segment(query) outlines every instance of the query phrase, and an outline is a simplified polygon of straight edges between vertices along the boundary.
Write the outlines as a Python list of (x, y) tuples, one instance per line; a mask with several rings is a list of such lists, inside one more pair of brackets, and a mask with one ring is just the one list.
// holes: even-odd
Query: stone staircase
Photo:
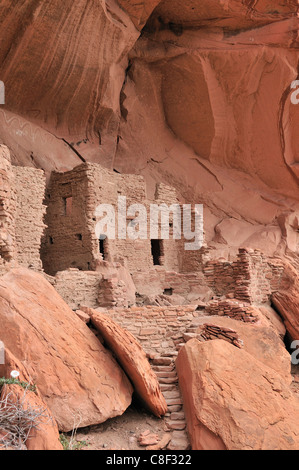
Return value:
[(168, 411), (164, 419), (167, 428), (173, 434), (169, 445), (168, 446), (168, 450), (187, 450), (190, 448), (190, 444), (186, 428), (185, 414), (183, 408), (183, 402), (179, 386), (178, 378), (175, 366), (175, 360), (178, 353), (177, 351), (169, 351), (168, 355), (164, 357), (159, 357), (152, 360), (151, 363), (152, 368), (157, 376), (161, 390), (165, 398), (168, 407)]
[(186, 450), (190, 449), (190, 443), (187, 431), (187, 425), (184, 412), (182, 396), (180, 390), (178, 377), (175, 365), (175, 361), (179, 351), (190, 339), (198, 337), (197, 331), (200, 324), (200, 318), (194, 318), (184, 332), (181, 331), (171, 337), (175, 345), (175, 349), (169, 351), (161, 356), (150, 360), (152, 368), (157, 376), (161, 390), (165, 398), (168, 408), (168, 412), (164, 419), (167, 427), (172, 433), (172, 438), (167, 450)]
[(123, 308), (110, 310), (105, 312), (108, 315), (122, 327), (129, 331), (140, 343), (146, 353), (152, 368), (156, 374), (163, 394), (168, 406), (168, 411), (163, 420), (164, 428), (171, 433), (171, 440), (167, 448), (169, 450), (186, 450), (190, 449), (190, 444), (186, 428), (185, 414), (183, 408), (183, 402), (179, 387), (178, 377), (176, 372), (175, 363), (176, 358), (181, 347), (194, 335), (197, 328), (197, 318), (200, 314), (195, 306), (169, 306), (165, 307), (149, 306), (144, 307), (133, 307), (126, 309)]
[(172, 439), (168, 447), (169, 450), (186, 450), (190, 449), (190, 443), (187, 432), (185, 415), (183, 407), (183, 403), (182, 396), (180, 391), (178, 378), (175, 365), (175, 361), (179, 351), (190, 339), (198, 337), (197, 331), (200, 324), (200, 318), (194, 318), (184, 332), (180, 332), (173, 336), (172, 339), (177, 349), (168, 351), (164, 356), (164, 354), (160, 357), (156, 357), (150, 361), (152, 368), (156, 374), (160, 385), (161, 390), (168, 406), (168, 412), (164, 418), (167, 427), (172, 433)]

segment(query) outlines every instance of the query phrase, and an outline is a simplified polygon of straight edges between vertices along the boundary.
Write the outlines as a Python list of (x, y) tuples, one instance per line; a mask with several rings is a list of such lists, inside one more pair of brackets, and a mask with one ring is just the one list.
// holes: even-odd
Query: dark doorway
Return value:
[(151, 242), (151, 249), (153, 260), (154, 265), (161, 265), (161, 257), (163, 253), (163, 251), (162, 240), (154, 239), (152, 239)]
[(107, 259), (106, 258), (107, 253), (106, 249), (106, 245), (107, 239), (106, 235), (101, 235), (99, 241), (99, 246), (100, 252), (102, 255), (103, 260)]

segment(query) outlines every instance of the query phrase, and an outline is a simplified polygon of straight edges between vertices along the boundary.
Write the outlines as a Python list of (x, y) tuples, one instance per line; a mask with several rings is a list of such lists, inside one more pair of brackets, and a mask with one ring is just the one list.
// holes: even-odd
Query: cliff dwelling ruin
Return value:
[[(0, 449), (37, 450), (71, 448), (146, 450), (154, 453), (193, 450), (299, 450), (299, 151), (298, 125), (299, 1), (177, 0), (63, 0), (0, 1)], [(28, 429), (27, 416), (38, 420)], [(10, 414), (12, 408), (17, 411), (16, 423)], [(20, 428), (20, 417), (25, 420), (25, 430)]]
[[(96, 210), (99, 204), (110, 204), (116, 208), (120, 194), (127, 197), (128, 205), (142, 202), (146, 207), (153, 201), (147, 200), (145, 183), (142, 177), (134, 175), (120, 175), (97, 164), (85, 163), (67, 172), (52, 172), (48, 188), (43, 171), (31, 168), (11, 166), (8, 149), (1, 146), (1, 262), (2, 270), (9, 265), (17, 264), (45, 273), (65, 300), (75, 309), (83, 305), (87, 307), (123, 307), (135, 304), (137, 298), (147, 298), (179, 296), (179, 302), (187, 304), (199, 300), (204, 290), (208, 300), (226, 296), (249, 303), (267, 303), (272, 293), (278, 289), (284, 268), (257, 251), (240, 249), (236, 259), (231, 262), (213, 260), (213, 250), (205, 246), (199, 251), (184, 251), (182, 240), (164, 240), (148, 238), (144, 240), (110, 239), (102, 235), (96, 236), (98, 217)], [(159, 203), (167, 201), (171, 205), (179, 202), (174, 189), (160, 183), (156, 188), (154, 202)]]

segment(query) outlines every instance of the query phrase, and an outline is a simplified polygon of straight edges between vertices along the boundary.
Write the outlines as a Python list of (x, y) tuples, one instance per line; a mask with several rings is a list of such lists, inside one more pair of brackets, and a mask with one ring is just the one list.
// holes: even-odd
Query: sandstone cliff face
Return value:
[[(0, 139), (11, 148), (13, 163), (41, 167), (48, 173), (54, 168), (69, 169), (84, 160), (98, 162), (117, 171), (144, 174), (150, 194), (157, 180), (172, 184), (178, 188), (184, 200), (205, 203), (206, 239), (227, 252), (242, 244), (262, 249), (269, 253), (284, 253), (285, 248), (296, 250), (298, 240), (286, 217), (298, 211), (298, 139), (296, 129), (299, 107), (291, 103), (291, 83), (298, 78), (298, 2), (234, 1), (156, 0), (137, 2), (131, 0), (65, 1), (62, 9), (59, 0), (41, 1), (23, 1), (21, 7), (4, 0), (0, 8), (1, 37), (0, 54), (0, 77), (6, 84), (6, 104), (0, 108)], [(232, 230), (235, 236), (233, 244), (229, 234)]]
[[(44, 2), (27, 0), (20, 5), (5, 1), (0, 6), (1, 30), (6, 33), (1, 35), (0, 57), (1, 79), (6, 85), (6, 106), (1, 109), (1, 138), (11, 145), (21, 162), (34, 164), (50, 169), (54, 167), (72, 167), (80, 161), (80, 156), (70, 148), (75, 146), (79, 153), (90, 159), (101, 159), (109, 166), (111, 158), (115, 152), (119, 122), (119, 97), (124, 80), (128, 53), (139, 36), (139, 30), (147, 19), (157, 2), (153, 1), (136, 3), (131, 1), (69, 1), (62, 3), (58, 0)], [(67, 145), (65, 139), (71, 146)]]
[(220, 1), (206, 0), (199, 2), (196, 0), (188, 0), (184, 2), (181, 0), (161, 0), (152, 17), (157, 18), (165, 24), (179, 24), (185, 27), (191, 28), (203, 26), (217, 26), (232, 30), (247, 29), (258, 26), (264, 25), (285, 19), (294, 15), (297, 10), (297, 4), (296, 0), (288, 0), (284, 2), (272, 1), (270, 5), (267, 0), (241, 0), (229, 0), (224, 2)]
[[(142, 171), (149, 182), (161, 176), (178, 187), (187, 199), (204, 202), (206, 210), (205, 217), (207, 239), (231, 246), (242, 243), (271, 252), (283, 250), (291, 242), (281, 232), (276, 220), (283, 214), (297, 210), (298, 191), (296, 122), (299, 108), (291, 103), (291, 84), (298, 76), (298, 55), (296, 1), (279, 8), (278, 2), (268, 11), (265, 3), (256, 2), (253, 8), (241, 2), (209, 2), (178, 2), (163, 1), (156, 9), (130, 55), (131, 66), (123, 92), (125, 98), (122, 102), (124, 112), (120, 128), (121, 139), (117, 151), (114, 165), (121, 171)], [(235, 237), (228, 237), (232, 230)]]

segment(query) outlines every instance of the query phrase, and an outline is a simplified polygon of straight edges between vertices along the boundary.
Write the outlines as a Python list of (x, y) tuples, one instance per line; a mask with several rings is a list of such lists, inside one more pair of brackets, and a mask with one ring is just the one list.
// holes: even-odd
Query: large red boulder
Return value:
[(286, 384), (284, 378), (249, 354), (243, 349), (239, 349), (223, 340), (215, 340), (202, 343), (195, 339), (191, 339), (180, 351), (176, 362), (189, 433), (193, 450), (297, 450), (299, 445), (299, 404)]
[(9, 351), (13, 353), (15, 360), (11, 363), (19, 362), (32, 382), (37, 385), (40, 392), (62, 431), (71, 431), (75, 425), (83, 427), (100, 423), (123, 413), (131, 403), (133, 389), (128, 379), (108, 350), (107, 351), (89, 329), (66, 304), (55, 290), (42, 275), (22, 268), (13, 270), (0, 278), (0, 337)]

